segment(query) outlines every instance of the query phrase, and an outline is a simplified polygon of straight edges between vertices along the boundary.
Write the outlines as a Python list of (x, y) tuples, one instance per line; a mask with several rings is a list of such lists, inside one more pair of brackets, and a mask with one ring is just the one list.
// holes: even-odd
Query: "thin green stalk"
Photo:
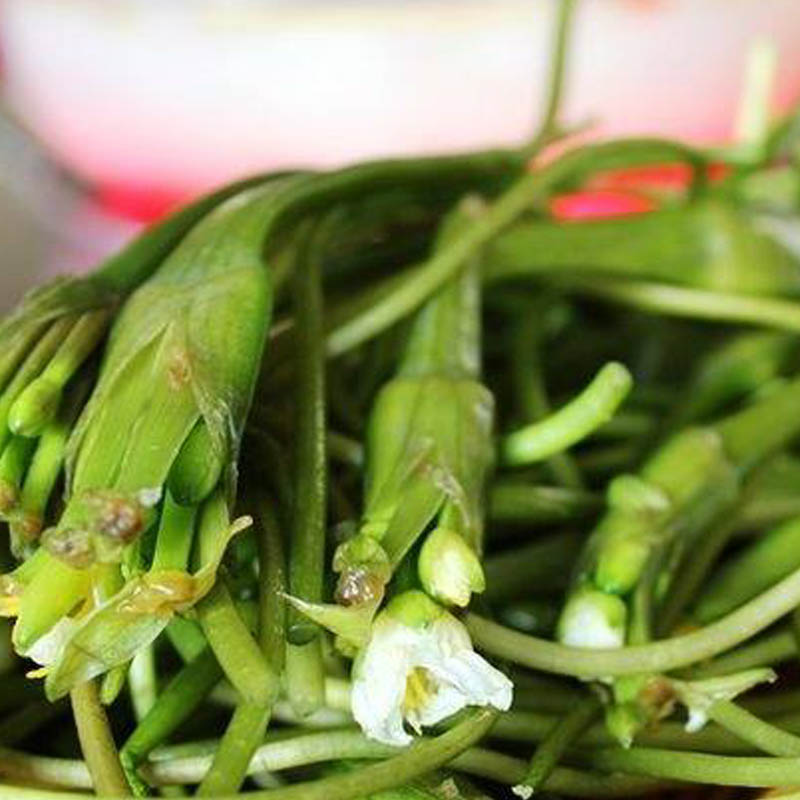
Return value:
[(65, 710), (64, 704), (59, 702), (53, 703), (43, 700), (38, 700), (4, 716), (0, 724), (0, 744), (4, 746), (12, 746), (24, 740), (38, 730), (52, 722), (63, 714)]
[(521, 634), (473, 614), (467, 615), (466, 622), (475, 644), (491, 654), (535, 669), (586, 678), (663, 672), (691, 665), (730, 649), (765, 629), (800, 604), (800, 569), (754, 599), (722, 619), (694, 632), (646, 644), (606, 649), (575, 648)]
[(211, 650), (207, 648), (191, 662), (182, 668), (160, 694), (154, 706), (137, 726), (121, 749), (120, 758), (129, 780), (141, 788), (142, 784), (136, 769), (154, 748), (161, 744), (184, 722), (192, 716), (214, 687), (222, 678), (223, 673)]
[[(296, 410), (294, 444), (294, 498), (289, 557), (289, 593), (306, 602), (317, 603), (323, 601), (327, 483), (326, 417), (323, 304), (321, 282), (321, 263), (329, 233), (323, 225), (313, 234), (300, 268), (296, 270), (294, 278), (294, 307), (296, 324), (296, 383), (294, 401)], [(318, 636), (319, 628), (298, 610), (290, 607), (287, 632), (290, 643), (301, 646)], [(288, 668), (292, 669), (294, 662), (289, 661)]]
[(681, 677), (695, 679), (717, 677), (757, 667), (772, 666), (793, 658), (797, 652), (797, 643), (791, 630), (785, 628), (764, 635), (708, 662), (681, 671)]
[(566, 715), (560, 718), (537, 747), (531, 759), (523, 779), (514, 786), (514, 793), (518, 796), (526, 799), (532, 796), (547, 780), (568, 748), (573, 744), (600, 713), (601, 707), (598, 697), (583, 697)]
[(364, 461), (364, 447), (360, 441), (337, 431), (327, 430), (327, 445), (329, 457), (347, 465), (358, 468), (363, 467)]
[(783, 330), (795, 333), (800, 332), (800, 304), (792, 300), (718, 292), (644, 281), (629, 281), (607, 278), (600, 280), (560, 277), (553, 282), (568, 289), (614, 301), (646, 311), (680, 317), (730, 323), (755, 325), (771, 329)]
[(800, 544), (800, 518), (795, 518), (764, 534), (730, 561), (724, 564), (711, 579), (693, 610), (693, 617), (703, 624), (721, 616), (770, 586), (800, 566), (798, 551)]
[[(285, 589), (285, 572), (283, 546), (277, 520), (267, 500), (263, 497), (258, 498), (259, 606), (259, 646), (267, 661), (278, 675), (282, 672), (285, 653), (285, 607), (281, 598)], [(263, 740), (273, 709), (272, 705), (264, 707), (241, 702), (237, 707), (214, 756), (213, 760), (198, 789), (198, 796), (211, 796), (235, 792), (239, 790), (247, 774), (248, 767), (259, 745)]]
[(591, 383), (571, 402), (540, 422), (534, 423), (504, 437), (500, 445), (501, 462), (508, 466), (518, 466), (542, 460), (565, 450), (581, 440), (609, 420), (629, 392), (632, 385), (632, 379), (627, 369), (621, 364), (611, 362), (601, 369)]
[(779, 757), (747, 757), (727, 756), (633, 747), (628, 750), (614, 749), (587, 752), (580, 760), (591, 767), (612, 772), (619, 771), (635, 775), (723, 786), (752, 787), (771, 787), (800, 784), (800, 759)]
[(97, 795), (102, 796), (131, 796), (130, 788), (125, 776), (105, 711), (99, 699), (97, 687), (93, 680), (74, 688), (70, 694), (74, 717), (83, 754)]
[[(544, 379), (541, 361), (541, 351), (544, 334), (541, 316), (548, 309), (534, 306), (520, 321), (514, 337), (512, 352), (512, 367), (516, 406), (522, 421), (529, 422), (537, 422), (549, 416), (551, 409)], [(556, 482), (566, 487), (580, 490), (583, 486), (583, 481), (578, 467), (569, 452), (561, 452), (554, 454), (544, 464)]]
[[(327, 357), (336, 357), (377, 335), (414, 311), (456, 274), (474, 256), (500, 232), (527, 210), (543, 200), (549, 192), (598, 170), (664, 161), (678, 161), (690, 163), (698, 176), (705, 167), (704, 158), (691, 149), (671, 141), (655, 139), (631, 139), (582, 147), (569, 152), (537, 173), (523, 175), (490, 205), (484, 215), (447, 246), (434, 254), (431, 259), (367, 292), (355, 302), (342, 309), (329, 330), (326, 341)], [(476, 156), (472, 156), (473, 164), (480, 164)], [(338, 176), (334, 175), (330, 178), (332, 185)], [(324, 190), (318, 192), (320, 198), (326, 194)]]
[(551, 58), (547, 102), (542, 120), (537, 133), (522, 149), (522, 153), (529, 158), (534, 156), (544, 145), (560, 134), (559, 116), (564, 86), (570, 35), (576, 0), (559, 0), (553, 39), (553, 52)]
[(0, 449), (4, 446), (12, 434), (7, 424), (9, 412), (15, 401), (32, 380), (36, 378), (45, 367), (76, 321), (74, 315), (63, 318), (52, 324), (46, 333), (40, 338), (35, 346), (29, 353), (8, 384), (0, 395)]
[(693, 545), (690, 555), (685, 559), (670, 586), (669, 592), (662, 607), (658, 612), (657, 629), (659, 634), (663, 635), (672, 631), (679, 621), (684, 611), (694, 599), (728, 542), (737, 524), (736, 519), (726, 519), (718, 522), (697, 541)]
[(207, 647), (207, 642), (201, 628), (197, 622), (177, 615), (170, 622), (166, 630), (166, 636), (184, 663), (192, 662)]
[(712, 703), (705, 712), (709, 718), (744, 741), (749, 742), (763, 752), (775, 756), (800, 757), (800, 738), (766, 722), (732, 701), (719, 700)]
[[(699, 731), (688, 733), (683, 722), (664, 720), (653, 726), (643, 728), (636, 736), (636, 745), (657, 748), (731, 754), (752, 754), (757, 751), (753, 746), (714, 724), (709, 724)], [(544, 741), (566, 712), (562, 709), (554, 714), (537, 711), (511, 711), (503, 714), (491, 731), (490, 737), (499, 741), (522, 743), (538, 743)], [(575, 748), (605, 748), (615, 746), (618, 742), (608, 729), (605, 723), (601, 721), (588, 727), (575, 742)]]
[[(248, 796), (255, 800), (350, 800), (405, 784), (450, 762), (485, 735), (496, 719), (496, 712), (481, 709), (471, 714), (463, 721), (446, 732), (434, 738), (417, 742), (384, 761), (366, 766), (354, 772), (337, 775), (273, 790), (253, 792)], [(398, 751), (365, 739), (360, 733), (347, 742), (342, 732), (313, 735), (275, 743), (282, 753), (294, 753), (294, 759), (302, 758), (301, 763), (350, 757), (363, 758), (369, 753), (387, 755)], [(268, 771), (275, 764), (258, 758), (258, 753), (254, 762), (257, 771)], [(160, 770), (169, 769), (170, 763), (152, 765), (153, 777), (158, 778)], [(349, 751), (344, 748), (344, 743), (350, 746)], [(180, 780), (185, 776), (173, 775)]]
[(483, 563), (486, 585), (483, 597), (490, 603), (499, 604), (518, 598), (547, 593), (566, 587), (572, 566), (581, 549), (585, 537), (572, 531), (552, 535), (489, 557)]
[[(557, 767), (545, 782), (543, 788), (557, 795), (593, 798), (632, 797), (646, 796), (669, 787), (663, 782), (621, 774), (609, 775), (597, 772), (588, 772), (566, 767)], [(526, 764), (523, 760), (481, 748), (472, 748), (459, 756), (450, 763), (450, 767), (478, 777), (485, 778), (503, 784), (520, 780), (525, 772)]]
[(500, 479), (489, 488), (488, 514), (492, 521), (502, 523), (514, 523), (525, 526), (526, 530), (530, 526), (582, 520), (593, 515), (603, 508), (603, 498), (599, 494), (561, 487), (536, 485), (515, 481)]

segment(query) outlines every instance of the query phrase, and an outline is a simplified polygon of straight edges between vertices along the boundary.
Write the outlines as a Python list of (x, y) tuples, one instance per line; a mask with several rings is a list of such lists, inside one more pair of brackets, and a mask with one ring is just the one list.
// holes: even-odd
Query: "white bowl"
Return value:
[[(64, 164), (94, 184), (191, 193), (250, 171), (300, 164), (328, 165), (391, 153), (417, 153), (515, 143), (528, 134), (542, 106), (553, 2), (412, 0), (406, 2), (233, 0), (5, 0), (0, 6), (0, 27), (6, 96), (28, 125)], [(780, 62), (776, 99), (783, 105), (800, 93), (800, 28), (797, 0), (583, 0), (579, 7), (567, 106), (569, 120), (597, 117), (606, 133), (650, 133), (718, 140), (729, 135), (740, 90), (746, 51), (757, 36), (768, 36), (779, 48)]]

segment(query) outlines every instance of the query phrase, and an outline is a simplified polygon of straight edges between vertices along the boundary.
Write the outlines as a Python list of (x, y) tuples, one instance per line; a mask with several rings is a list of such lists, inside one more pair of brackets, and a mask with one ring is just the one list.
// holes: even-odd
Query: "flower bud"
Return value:
[(428, 535), (421, 549), (418, 562), (419, 575), (423, 588), (435, 599), (443, 604), (465, 607), (469, 604), (472, 592), (482, 592), (485, 587), (485, 578), (480, 560), (475, 552), (459, 533), (439, 526)]

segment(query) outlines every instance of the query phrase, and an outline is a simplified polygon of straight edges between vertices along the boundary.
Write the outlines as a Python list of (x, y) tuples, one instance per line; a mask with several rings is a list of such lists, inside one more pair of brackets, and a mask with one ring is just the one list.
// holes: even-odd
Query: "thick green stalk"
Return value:
[(225, 674), (240, 694), (244, 701), (262, 708), (269, 707), (277, 694), (278, 686), (277, 677), (249, 632), (248, 627), (242, 619), (224, 582), (220, 580), (210, 592), (196, 606), (198, 617), (209, 644)]

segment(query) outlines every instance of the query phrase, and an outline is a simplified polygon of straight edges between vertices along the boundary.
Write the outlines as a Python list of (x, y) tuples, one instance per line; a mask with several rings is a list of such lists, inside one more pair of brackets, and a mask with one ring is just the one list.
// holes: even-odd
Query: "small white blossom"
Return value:
[(375, 620), (369, 641), (358, 657), (354, 669), (351, 705), (354, 717), (368, 737), (388, 744), (404, 746), (413, 740), (404, 728), (404, 720), (417, 732), (450, 716), (466, 706), (492, 706), (504, 711), (511, 706), (513, 686), (510, 680), (474, 651), (466, 627), (422, 592), (411, 591), (397, 597)]

